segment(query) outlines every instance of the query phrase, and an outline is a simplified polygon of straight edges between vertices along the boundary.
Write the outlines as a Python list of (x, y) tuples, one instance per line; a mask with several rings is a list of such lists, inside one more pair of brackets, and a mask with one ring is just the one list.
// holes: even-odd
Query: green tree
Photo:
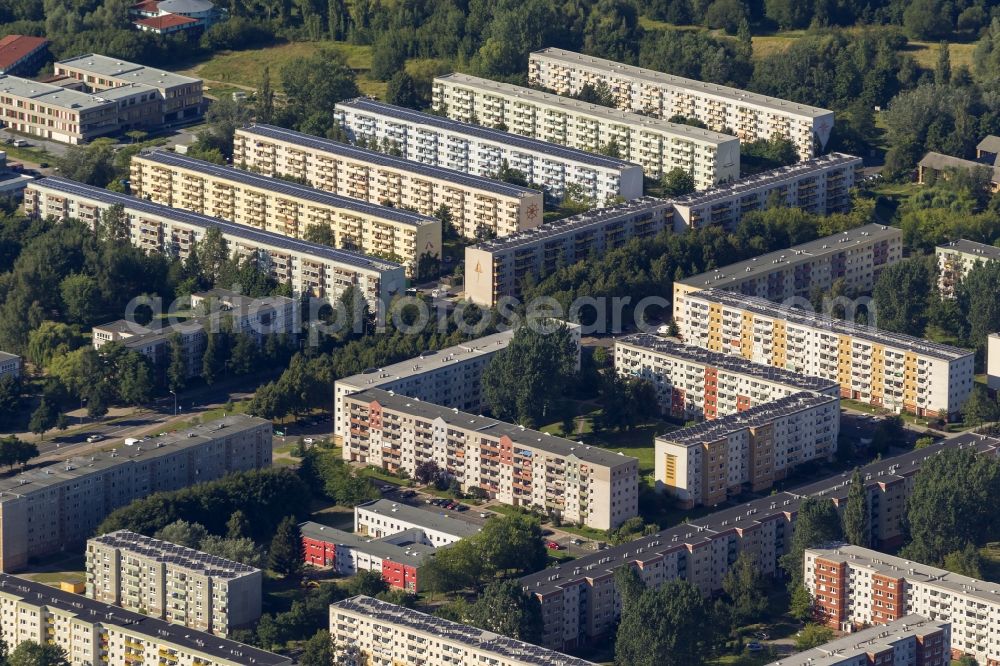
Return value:
[(58, 420), (59, 413), (58, 408), (43, 396), (38, 406), (32, 414), (29, 423), (29, 430), (43, 438), (46, 431), (54, 427)]
[(12, 375), (6, 375), (0, 378), (0, 428), (7, 428), (12, 425), (19, 411), (21, 400), (21, 389), (19, 380)]
[(221, 276), (224, 265), (229, 261), (229, 252), (227, 244), (219, 228), (214, 226), (207, 229), (202, 239), (195, 245), (194, 252), (202, 272), (201, 278), (214, 287)]
[(542, 531), (537, 518), (521, 514), (516, 514), (488, 520), (475, 537), (475, 545), (488, 575), (505, 577), (527, 574), (544, 568), (548, 560), (548, 555), (542, 537)]
[(93, 277), (82, 274), (71, 274), (62, 280), (60, 284), (60, 292), (65, 308), (66, 318), (71, 322), (86, 326), (92, 324), (101, 308), (101, 295), (96, 281)]
[(289, 516), (280, 522), (271, 541), (268, 559), (269, 567), (275, 572), (287, 577), (299, 573), (303, 564), (301, 534), (296, 520), (293, 516)]
[(872, 435), (871, 452), (880, 455), (886, 455), (892, 446), (905, 446), (905, 428), (904, 423), (901, 417), (897, 415), (883, 417), (877, 424)]
[(789, 614), (794, 618), (800, 621), (805, 621), (812, 617), (813, 609), (813, 601), (806, 587), (802, 584), (798, 584), (792, 590), (790, 599)]
[(27, 358), (40, 367), (46, 367), (53, 357), (65, 354), (80, 346), (82, 342), (81, 337), (76, 329), (64, 323), (53, 321), (44, 321), (29, 334), (27, 352)]
[(380, 570), (364, 570), (358, 572), (351, 580), (349, 586), (349, 590), (352, 595), (362, 595), (371, 597), (375, 597), (380, 594), (387, 592), (389, 588), (388, 584), (384, 579)]
[(768, 600), (768, 592), (767, 585), (756, 557), (745, 550), (739, 554), (736, 560), (727, 572), (723, 580), (723, 588), (730, 601), (730, 608), (733, 618), (737, 624), (741, 625), (758, 619), (767, 608)]
[(7, 666), (70, 666), (65, 650), (60, 646), (53, 644), (41, 644), (31, 641), (24, 641), (19, 644), (10, 654), (7, 660)]
[(334, 229), (330, 226), (325, 224), (308, 224), (302, 238), (310, 243), (316, 243), (332, 247), (337, 247)]
[(975, 383), (969, 396), (961, 409), (964, 420), (968, 425), (977, 426), (989, 422), (996, 421), (1000, 416), (1000, 407), (994, 399), (990, 397), (988, 392), (984, 386)]
[(206, 343), (202, 358), (201, 376), (204, 382), (210, 386), (221, 376), (228, 362), (227, 337), (225, 333), (208, 330), (206, 334)]
[(408, 53), (407, 45), (404, 39), (399, 33), (387, 32), (378, 39), (372, 50), (372, 56), (370, 72), (372, 77), (381, 81), (387, 81), (395, 74), (404, 69)]
[(250, 523), (245, 513), (241, 510), (236, 510), (231, 515), (226, 524), (227, 537), (231, 539), (236, 539), (245, 537), (250, 534)]
[(690, 172), (680, 167), (675, 167), (665, 174), (663, 178), (663, 192), (669, 197), (679, 197), (690, 193), (695, 190), (695, 184), (693, 176)]
[(978, 579), (983, 579), (982, 566), (983, 560), (978, 549), (973, 543), (967, 543), (962, 549), (954, 551), (945, 555), (943, 562), (943, 568), (954, 573)]
[(257, 118), (261, 123), (270, 123), (274, 115), (274, 91), (272, 90), (270, 72), (269, 66), (265, 65), (261, 75), (261, 81), (258, 93)]
[(713, 630), (709, 610), (701, 594), (689, 581), (671, 581), (654, 589), (646, 590), (629, 610), (623, 613), (618, 627), (615, 645), (615, 664), (621, 666), (691, 666), (703, 663), (703, 656), (711, 643)]
[(796, 637), (795, 643), (797, 650), (807, 650), (824, 644), (834, 639), (834, 633), (830, 628), (817, 624), (810, 623), (806, 625)]
[(169, 364), (167, 368), (167, 376), (169, 389), (175, 392), (183, 389), (187, 381), (187, 365), (184, 352), (184, 347), (180, 333), (175, 333), (170, 336), (168, 344)]
[(119, 359), (114, 370), (115, 374), (118, 397), (122, 403), (133, 406), (138, 406), (148, 403), (152, 396), (154, 385), (153, 371), (149, 361), (143, 354), (130, 350)]
[(244, 334), (235, 334), (228, 363), (228, 368), (234, 375), (241, 376), (249, 374), (257, 370), (257, 365), (260, 355), (260, 351), (255, 341), (251, 336)]
[(199, 548), (203, 540), (207, 537), (208, 533), (204, 526), (198, 523), (178, 520), (163, 527), (154, 534), (154, 537), (161, 540), (195, 549)]
[(333, 644), (328, 630), (320, 630), (309, 639), (305, 644), (302, 654), (299, 659), (300, 666), (333, 666)]
[(916, 440), (914, 448), (918, 450), (926, 448), (934, 444), (934, 440), (933, 437), (921, 437)]
[(933, 292), (933, 286), (936, 281), (936, 269), (934, 257), (908, 259), (886, 267), (879, 275), (873, 290), (873, 297), (877, 320), (871, 323), (879, 328), (917, 336), (921, 336), (927, 323), (926, 315), (929, 295)]
[(40, 454), (36, 445), (32, 443), (25, 442), (12, 435), (0, 439), (0, 464), (5, 465), (12, 469), (15, 464), (24, 464)]
[(947, 36), (952, 30), (950, 12), (945, 8), (943, 0), (909, 0), (903, 13), (903, 27), (911, 38), (921, 40), (935, 39)]
[(209, 535), (202, 539), (197, 549), (206, 553), (255, 567), (260, 568), (265, 564), (264, 554), (254, 541), (246, 537), (234, 538), (226, 538), (215, 535)]
[(793, 589), (802, 583), (802, 569), (805, 550), (830, 542), (839, 540), (842, 536), (840, 517), (835, 506), (828, 499), (816, 497), (808, 497), (800, 503), (796, 516), (792, 540), (788, 552), (781, 557), (781, 566), (789, 574), (790, 580), (789, 588)]
[(400, 69), (390, 76), (392, 77), (388, 81), (385, 97), (386, 102), (395, 105), (415, 109), (419, 109), (422, 105), (422, 101), (413, 78), (405, 69)]
[(614, 586), (619, 596), (623, 615), (631, 611), (637, 604), (642, 595), (647, 589), (646, 585), (642, 579), (638, 569), (633, 565), (617, 567), (614, 571)]
[(942, 86), (951, 83), (952, 73), (950, 58), (950, 49), (947, 41), (941, 41), (939, 44), (939, 51), (934, 73), (935, 79), (935, 83)]
[(541, 608), (536, 599), (525, 594), (517, 580), (506, 580), (489, 583), (473, 604), (468, 604), (461, 622), (492, 632), (531, 643), (540, 643), (542, 623)]
[(309, 56), (294, 59), (281, 66), (280, 75), (287, 102), (281, 109), (280, 124), (313, 134), (325, 135), (334, 129), (334, 119), (330, 111), (336, 103), (359, 94), (353, 71), (339, 53), (328, 49), (319, 49)]
[(844, 537), (849, 543), (866, 548), (870, 546), (870, 521), (866, 489), (859, 469), (856, 467), (852, 475), (850, 487), (842, 518), (842, 525)]
[(61, 176), (90, 185), (101, 187), (106, 187), (114, 178), (115, 173), (113, 164), (114, 156), (114, 141), (106, 139), (98, 139), (88, 144), (74, 145), (68, 146), (64, 154), (55, 161)]

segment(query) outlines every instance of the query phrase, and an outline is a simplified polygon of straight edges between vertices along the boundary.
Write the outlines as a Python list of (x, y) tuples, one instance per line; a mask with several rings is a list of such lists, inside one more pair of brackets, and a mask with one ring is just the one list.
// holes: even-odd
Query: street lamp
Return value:
[(177, 414), (178, 406), (178, 400), (177, 393), (173, 390), (169, 390), (169, 393), (173, 395), (174, 397), (174, 409), (173, 413), (176, 417)]

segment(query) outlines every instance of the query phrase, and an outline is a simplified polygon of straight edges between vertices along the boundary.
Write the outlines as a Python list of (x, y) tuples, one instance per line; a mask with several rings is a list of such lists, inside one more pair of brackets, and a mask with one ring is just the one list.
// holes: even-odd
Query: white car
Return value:
[(302, 441), (306, 444), (313, 444), (315, 440), (311, 437), (305, 437)]
[(101, 440), (102, 436), (98, 434), (94, 434), (87, 437), (86, 440), (87, 443), (93, 443)]

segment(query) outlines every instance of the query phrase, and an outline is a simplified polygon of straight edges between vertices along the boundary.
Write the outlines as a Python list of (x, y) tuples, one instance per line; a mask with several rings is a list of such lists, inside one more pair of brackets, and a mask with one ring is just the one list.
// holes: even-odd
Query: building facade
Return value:
[(0, 570), (9, 572), (24, 568), (30, 558), (50, 555), (84, 542), (111, 511), (155, 492), (174, 490), (218, 478), (230, 472), (263, 468), (271, 465), (271, 424), (266, 420), (243, 415), (233, 415), (179, 432), (83, 457), (76, 457), (45, 467), (38, 467), (0, 481)]
[(600, 152), (614, 145), (623, 158), (640, 165), (646, 177), (659, 179), (675, 168), (692, 175), (696, 189), (702, 190), (740, 179), (739, 139), (730, 135), (610, 108), (541, 91), (457, 73), (435, 77), (433, 84), (433, 107), (439, 113), (458, 121), (503, 128), (512, 133), (591, 152)]
[(718, 289), (775, 301), (797, 298), (807, 302), (815, 290), (829, 291), (839, 280), (847, 295), (871, 293), (882, 269), (903, 259), (903, 235), (899, 228), (876, 224), (869, 224), (851, 230), (759, 256), (676, 281), (673, 287), (673, 313), (675, 322), (680, 322), (684, 313), (683, 299), (686, 294), (705, 289)]
[(22, 360), (20, 356), (4, 352), (0, 352), (0, 379), (9, 376), (20, 379), (22, 371)]
[(486, 307), (494, 307), (505, 297), (520, 298), (525, 278), (540, 281), (560, 267), (584, 260), (594, 254), (598, 255), (624, 245), (634, 238), (650, 238), (671, 227), (673, 209), (669, 200), (645, 197), (597, 210), (592, 210), (504, 238), (489, 241), (465, 248), (465, 295), (468, 300)]
[(10, 75), (0, 75), (0, 121), (5, 127), (24, 134), (71, 144), (76, 144), (119, 131), (118, 102), (103, 97)]
[(549, 201), (562, 201), (569, 186), (600, 206), (617, 199), (631, 200), (643, 195), (643, 168), (624, 160), (607, 157), (501, 131), (477, 126), (368, 99), (360, 98), (336, 104), (335, 111), (336, 119), (352, 142), (392, 146), (406, 159), (494, 179), (505, 165), (520, 172), (531, 186), (541, 188)]
[(993, 246), (961, 239), (942, 245), (938, 245), (935, 249), (938, 268), (938, 289), (942, 297), (949, 298), (955, 298), (957, 289), (961, 282), (974, 268), (1000, 259), (1000, 247)]
[(298, 313), (298, 302), (292, 298), (281, 296), (251, 297), (223, 288), (217, 288), (207, 291), (190, 294), (190, 304), (197, 317), (207, 317), (210, 325), (218, 328), (222, 326), (221, 320), (228, 320), (229, 329), (234, 333), (251, 336), (259, 346), (269, 335), (280, 335), (295, 336), (299, 330)]
[(378, 152), (269, 125), (257, 124), (236, 129), (234, 140), (234, 164), (270, 176), (285, 176), (303, 179), (315, 188), (375, 204), (387, 204), (414, 209), (424, 215), (434, 215), (446, 207), (459, 234), (467, 238), (480, 239), (487, 235), (502, 237), (538, 226), (542, 222), (544, 200), (540, 191), (471, 174), (404, 159)]
[(946, 419), (956, 415), (972, 390), (975, 352), (812, 313), (806, 310), (716, 289), (709, 289), (686, 294), (680, 326), (684, 342), (722, 353), (739, 355), (748, 360), (839, 382), (841, 397), (856, 400), (899, 412), (904, 411), (925, 417)]
[(612, 529), (638, 513), (638, 463), (637, 459), (503, 422), (378, 389), (372, 389), (347, 396), (344, 401), (351, 425), (344, 442), (344, 460), (397, 472), (406, 471), (412, 478), (421, 462), (433, 461), (466, 491), (477, 487), (501, 503), (557, 513), (562, 521), (604, 530)]
[(329, 297), (333, 301), (350, 286), (358, 287), (370, 305), (389, 302), (394, 295), (405, 291), (404, 268), (396, 264), (356, 253), (298, 240), (270, 232), (163, 205), (56, 177), (49, 177), (35, 181), (25, 190), (24, 207), (26, 214), (44, 217), (76, 218), (93, 227), (103, 212), (119, 204), (124, 209), (130, 228), (130, 238), (133, 244), (149, 252), (158, 252), (186, 259), (210, 229), (217, 228), (221, 233), (230, 256), (255, 261), (281, 283), (290, 283), (295, 293)]
[(835, 119), (832, 111), (715, 84), (693, 80), (556, 48), (546, 48), (529, 54), (528, 83), (565, 95), (578, 94), (587, 83), (595, 87), (604, 83), (615, 96), (619, 108), (662, 118), (680, 116), (699, 120), (715, 131), (733, 131), (743, 142), (763, 139), (788, 138), (794, 143), (802, 159), (810, 158), (822, 151), (828, 141)]
[(795, 207), (820, 216), (849, 211), (851, 207), (851, 189), (859, 179), (863, 165), (861, 158), (839, 153), (831, 153), (753, 175), (701, 192), (691, 194), (673, 199), (675, 210), (675, 230), (697, 229), (712, 225), (731, 231), (736, 228), (745, 215), (777, 205)]
[(232, 629), (249, 626), (261, 616), (262, 573), (259, 569), (189, 548), (125, 530), (118, 530), (88, 540), (86, 548), (86, 595), (93, 599), (194, 629), (226, 637)]
[(997, 666), (1000, 662), (1000, 585), (971, 578), (858, 546), (842, 545), (824, 549), (806, 549), (804, 560), (804, 584), (815, 600), (814, 607), (817, 619), (830, 627), (841, 629), (865, 625), (887, 625), (909, 614), (918, 614), (931, 620), (951, 623), (951, 657), (957, 659), (962, 655), (971, 655), (980, 665)]
[(839, 397), (839, 383), (752, 362), (741, 358), (679, 343), (673, 340), (646, 333), (639, 333), (615, 340), (614, 361), (616, 372), (623, 377), (637, 377), (651, 382), (656, 388), (660, 408), (664, 414), (676, 419), (710, 420), (727, 416), (805, 391)]
[(951, 662), (951, 623), (944, 621), (933, 621), (919, 615), (908, 615), (888, 624), (865, 628), (806, 651), (783, 657), (767, 666), (949, 666)]
[(131, 161), (131, 188), (134, 195), (167, 206), (183, 209), (297, 239), (302, 239), (311, 225), (327, 228), (333, 233), (334, 247), (363, 253), (397, 262), (405, 266), (408, 277), (417, 278), (420, 259), (425, 256), (435, 259), (441, 259), (442, 224), (440, 220), (406, 210), (368, 203), (277, 178), (273, 178), (160, 150), (136, 154)]
[(657, 489), (672, 494), (686, 508), (702, 505), (715, 506), (745, 491), (762, 492), (771, 488), (776, 480), (783, 479), (799, 465), (816, 460), (832, 460), (838, 445), (840, 410), (838, 397), (806, 392), (800, 392), (735, 413), (659, 436), (655, 441), (655, 476)]
[[(741, 552), (752, 556), (763, 574), (770, 576), (778, 571), (779, 559), (789, 548), (799, 505), (805, 497), (823, 497), (842, 510), (846, 504), (852, 475), (846, 472), (809, 485), (771, 495), (693, 519), (688, 522), (630, 542), (592, 553), (520, 578), (523, 591), (539, 600), (542, 608), (542, 646), (563, 651), (605, 639), (615, 630), (621, 603), (615, 587), (614, 572), (619, 566), (634, 566), (648, 586), (657, 586), (677, 578), (689, 581), (705, 595), (721, 591), (726, 573)], [(913, 493), (914, 478), (925, 461), (943, 449), (961, 448), (976, 451), (981, 455), (997, 455), (1000, 440), (973, 434), (967, 434), (863, 466), (860, 471), (866, 489), (871, 545), (876, 548), (898, 548), (903, 542), (902, 522), (907, 498)]]
[(394, 664), (419, 662), (427, 666), (448, 666), (452, 664), (489, 664), (493, 666), (595, 666), (589, 662), (479, 629), (447, 620), (365, 596), (357, 596), (330, 605), (330, 633), (337, 663), (347, 666), (390, 666)]
[(480, 531), (482, 523), (467, 519), (463, 514), (454, 512), (449, 513), (437, 512), (383, 499), (378, 499), (356, 506), (354, 512), (354, 529), (355, 533), (377, 539), (408, 531), (416, 531), (420, 533), (419, 542), (432, 547), (440, 547), (452, 544), (464, 538), (472, 536)]
[(133, 666), (164, 664), (180, 666), (291, 666), (292, 659), (247, 645), (110, 605), (23, 578), (0, 573), (0, 636), (12, 650), (24, 641), (54, 644), (64, 649), (70, 666), (92, 666), (100, 663)]

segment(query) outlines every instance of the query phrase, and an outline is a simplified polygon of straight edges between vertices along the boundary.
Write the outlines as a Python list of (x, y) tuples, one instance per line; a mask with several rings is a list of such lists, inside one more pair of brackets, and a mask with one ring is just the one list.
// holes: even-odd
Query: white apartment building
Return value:
[(20, 356), (5, 352), (0, 351), (0, 379), (6, 376), (11, 376), (16, 379), (20, 378), (22, 371), (22, 360)]
[(118, 530), (88, 540), (86, 548), (86, 595), (94, 600), (118, 606), (190, 628), (226, 637), (232, 629), (249, 626), (261, 616), (262, 573), (259, 569), (186, 547), (125, 530)]
[(159, 328), (152, 328), (122, 319), (92, 327), (92, 346), (97, 350), (109, 343), (118, 342), (127, 350), (138, 352), (147, 358), (156, 370), (164, 372), (171, 360), (171, 345), (174, 338), (178, 341), (185, 368), (186, 377), (191, 378), (200, 375), (202, 371), (202, 360), (206, 344), (206, 333), (204, 323), (197, 321), (186, 321), (173, 323)]
[(132, 445), (72, 458), (47, 466), (37, 467), (0, 481), (0, 570), (9, 572), (24, 568), (30, 558), (56, 553), (84, 542), (111, 511), (155, 492), (175, 490), (200, 482), (213, 480), (231, 472), (264, 468), (271, 465), (271, 422), (244, 415), (233, 415), (158, 438), (149, 438)]
[(455, 121), (436, 115), (418, 112), (369, 99), (359, 98), (336, 104), (335, 111), (336, 119), (351, 141), (361, 140), (395, 146), (406, 159), (494, 179), (504, 164), (522, 173), (531, 187), (542, 188), (549, 201), (562, 201), (568, 186), (577, 186), (582, 195), (594, 201), (597, 207), (618, 199), (630, 200), (643, 195), (643, 172), (640, 166), (621, 159), (612, 158), (484, 127)]
[(684, 295), (704, 289), (718, 289), (775, 301), (797, 298), (806, 303), (815, 289), (826, 291), (841, 280), (846, 295), (870, 293), (883, 268), (903, 260), (903, 235), (900, 228), (876, 224), (869, 224), (854, 229), (755, 257), (676, 281), (673, 287), (673, 316), (679, 326), (684, 312)]
[(581, 261), (594, 254), (598, 255), (624, 245), (634, 238), (649, 238), (671, 228), (673, 209), (669, 200), (645, 197), (596, 210), (592, 210), (510, 236), (465, 247), (465, 298), (484, 307), (493, 307), (506, 297), (521, 297), (524, 280), (529, 276), (539, 282), (560, 267)]
[(956, 415), (972, 390), (975, 352), (812, 313), (806, 310), (716, 289), (686, 294), (680, 327), (684, 342), (722, 353), (739, 355), (749, 360), (839, 382), (842, 396), (897, 411), (905, 411), (926, 417), (947, 419)]
[(358, 252), (403, 264), (410, 278), (418, 278), (418, 263), (423, 256), (440, 259), (442, 237), (441, 220), (402, 209), (374, 204), (287, 181), (200, 160), (162, 150), (155, 150), (136, 154), (131, 161), (131, 188), (134, 195), (169, 207), (187, 210), (301, 240), (310, 226), (329, 228), (333, 233), (335, 247)]
[(852, 203), (850, 193), (853, 186), (860, 178), (863, 163), (861, 158), (839, 153), (831, 153), (753, 175), (701, 192), (692, 193), (672, 200), (675, 206), (675, 230), (696, 229), (711, 225), (720, 226), (730, 231), (736, 228), (745, 215), (777, 205), (800, 208), (807, 212), (822, 216), (850, 210)]
[(393, 666), (393, 664), (419, 662), (427, 666), (449, 666), (453, 664), (488, 664), (492, 666), (595, 666), (589, 662), (490, 632), (454, 622), (365, 596), (357, 596), (330, 605), (330, 630), (336, 662), (348, 666)]
[(588, 83), (594, 86), (604, 82), (616, 97), (619, 108), (662, 118), (670, 118), (678, 115), (699, 120), (715, 131), (730, 131), (744, 141), (785, 137), (794, 142), (802, 159), (813, 157), (825, 147), (833, 127), (834, 113), (828, 110), (715, 84), (693, 80), (556, 48), (544, 48), (529, 55), (529, 84), (549, 89), (563, 95), (578, 93)]
[(735, 413), (657, 437), (655, 441), (655, 476), (657, 489), (672, 494), (687, 508), (702, 505), (715, 506), (748, 488), (753, 492), (767, 491), (776, 480), (783, 479), (800, 464), (820, 459), (831, 460), (837, 450), (840, 414), (839, 397), (805, 392), (800, 392)]
[(426, 164), (270, 125), (256, 124), (235, 129), (233, 164), (269, 176), (289, 176), (303, 179), (315, 188), (375, 204), (386, 204), (413, 209), (424, 215), (436, 215), (443, 206), (448, 209), (458, 233), (466, 238), (480, 239), (485, 235), (501, 237), (538, 226), (543, 220), (543, 195), (540, 191), (464, 172)]
[(221, 327), (221, 319), (227, 319), (233, 333), (252, 336), (259, 345), (268, 335), (295, 335), (298, 329), (297, 312), (298, 302), (292, 298), (280, 296), (250, 297), (225, 288), (216, 288), (203, 292), (190, 294), (190, 304), (197, 317), (207, 316), (211, 325)]
[(674, 340), (646, 333), (640, 333), (616, 339), (614, 349), (615, 370), (621, 377), (637, 377), (651, 382), (656, 388), (660, 407), (663, 413), (677, 419), (710, 420), (727, 416), (805, 391), (839, 397), (841, 389), (836, 381), (801, 374), (697, 347), (682, 344)]
[(457, 73), (435, 77), (433, 84), (433, 106), (436, 111), (454, 120), (505, 129), (512, 133), (592, 152), (601, 152), (613, 144), (623, 158), (640, 165), (647, 177), (658, 179), (677, 167), (693, 176), (696, 189), (703, 190), (740, 179), (740, 157), (739, 140), (731, 135), (610, 108), (546, 92)]
[(604, 530), (612, 529), (638, 513), (638, 463), (637, 459), (518, 426), (382, 390), (372, 389), (347, 396), (344, 403), (351, 425), (344, 442), (344, 459), (394, 472), (405, 471), (413, 478), (417, 466), (429, 460), (458, 481), (464, 491), (478, 487), (500, 503), (558, 513), (562, 521)]
[(417, 531), (421, 533), (420, 542), (436, 548), (451, 544), (478, 533), (482, 525), (482, 521), (468, 518), (461, 513), (455, 512), (446, 513), (382, 499), (378, 499), (356, 506), (354, 512), (354, 533), (377, 539), (408, 531)]
[(192, 212), (184, 211), (58, 177), (49, 177), (34, 181), (25, 191), (24, 207), (26, 214), (63, 219), (74, 218), (93, 226), (103, 212), (116, 205), (122, 206), (129, 219), (131, 243), (147, 251), (164, 253), (186, 259), (213, 226), (220, 230), (231, 255), (257, 261), (279, 282), (291, 284), (295, 294), (327, 295), (332, 301), (351, 285), (359, 288), (370, 304), (388, 303), (394, 294), (404, 293), (405, 287), (404, 268), (395, 263), (299, 240)]
[(817, 647), (784, 657), (767, 666), (949, 666), (951, 662), (951, 623), (944, 621), (933, 621), (919, 615), (909, 615), (888, 624), (865, 628), (833, 640)]
[(1000, 585), (971, 578), (858, 546), (842, 545), (838, 547), (806, 549), (804, 560), (804, 583), (815, 601), (814, 606), (818, 618), (832, 628), (841, 629), (864, 625), (884, 625), (916, 613), (933, 621), (951, 622), (951, 657), (957, 659), (963, 654), (973, 656), (980, 665), (993, 666), (1000, 663)]
[(974, 268), (996, 260), (1000, 260), (1000, 247), (993, 246), (962, 239), (936, 246), (935, 251), (938, 267), (938, 288), (942, 297), (949, 298), (955, 298), (957, 288), (961, 282)]
[(70, 666), (93, 666), (99, 664), (138, 666), (156, 664), (176, 666), (291, 666), (292, 659), (247, 645), (110, 605), (23, 578), (0, 573), (0, 637), (12, 651), (22, 642), (50, 643), (65, 649)]

